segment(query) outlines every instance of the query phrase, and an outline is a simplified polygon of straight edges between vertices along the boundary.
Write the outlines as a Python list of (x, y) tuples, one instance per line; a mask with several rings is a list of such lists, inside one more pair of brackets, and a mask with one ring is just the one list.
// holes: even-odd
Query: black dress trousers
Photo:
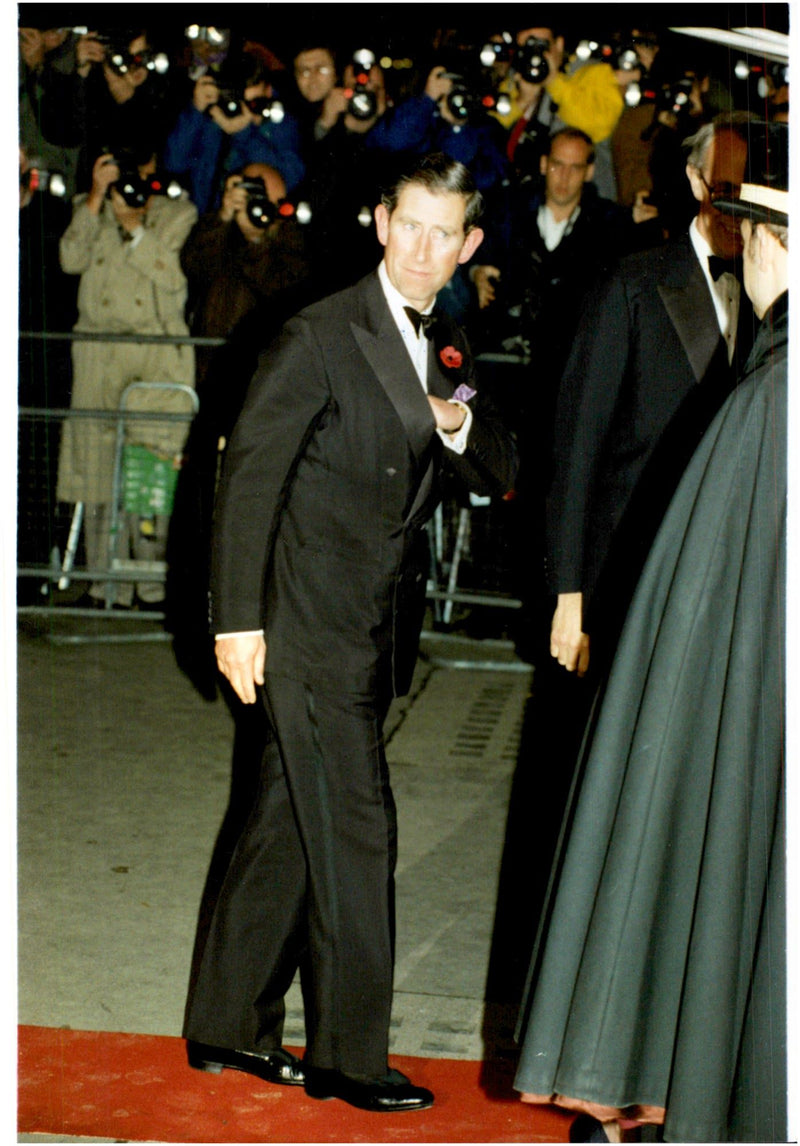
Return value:
[(284, 996), (301, 965), (306, 1026), (306, 1062), (366, 1079), (383, 1075), (387, 1068), (394, 956), (394, 875), (397, 851), (396, 811), (390, 787), (382, 731), (388, 704), (330, 692), (268, 672), (264, 694), (274, 738), (265, 749), (260, 790), (232, 858), (213, 917), (195, 989), (188, 1008), (184, 1034), (191, 1040), (239, 1050), (269, 1050), (282, 1044)]

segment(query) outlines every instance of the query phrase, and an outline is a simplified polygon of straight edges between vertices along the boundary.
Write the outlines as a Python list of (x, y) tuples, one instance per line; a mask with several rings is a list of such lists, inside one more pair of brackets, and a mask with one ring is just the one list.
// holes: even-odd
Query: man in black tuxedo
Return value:
[[(464, 335), (445, 317), (432, 316), (439, 332), (429, 341), (425, 329), (438, 292), (481, 243), (480, 197), (466, 168), (442, 155), (430, 155), (400, 179), (375, 210), (377, 235), (386, 252), (379, 268), (357, 284), (309, 307), (292, 319), (262, 357), (229, 447), (217, 502), (212, 560), (211, 617), (220, 669), (246, 705), (263, 696), (273, 735), (264, 755), (261, 791), (234, 854), (214, 915), (185, 1024), (191, 1065), (216, 1072), (227, 1065), (272, 1081), (303, 1085), (313, 1098), (336, 1097), (374, 1112), (424, 1109), (434, 1097), (388, 1066), (388, 1036), (392, 996), (396, 819), (382, 739), (382, 725), (391, 697), (408, 691), (424, 612), (427, 562), (424, 526), (436, 505), (438, 477), (446, 465), (478, 492), (503, 494), (511, 488), (517, 467), (514, 441), (485, 396), (478, 392)], [(300, 966), (308, 1042), (302, 1063), (281, 1048), (285, 993)]]
[[(753, 311), (733, 272), (743, 242), (734, 222), (713, 206), (714, 196), (740, 188), (747, 151), (747, 123), (732, 117), (703, 127), (691, 140), (686, 171), (699, 210), (687, 234), (670, 244), (628, 256), (583, 299), (580, 320), (557, 395), (551, 482), (545, 516), (547, 589), (558, 597), (555, 612), (542, 620), (540, 651), (536, 609), (531, 653), (537, 668), (511, 795), (488, 986), (501, 999), (517, 1002), (525, 979), (562, 820), (591, 706), (613, 650), (637, 577), (681, 473), (716, 411), (737, 380), (753, 339)], [(722, 276), (715, 283), (709, 264), (709, 255), (727, 260)], [(538, 582), (529, 576), (532, 604), (538, 605)], [(530, 833), (530, 815), (536, 806), (538, 831)]]
[(587, 302), (560, 386), (554, 446), (554, 474), (548, 510), (548, 584), (559, 597), (551, 628), (551, 655), (564, 667), (582, 677), (589, 665), (589, 632), (600, 634), (606, 651), (613, 645), (614, 634), (663, 512), (684, 467), (717, 408), (739, 377), (753, 339), (753, 313), (735, 272), (743, 241), (733, 221), (714, 206), (714, 197), (739, 191), (747, 152), (747, 119), (735, 114), (706, 125), (690, 139), (686, 173), (699, 210), (686, 235), (669, 244), (628, 257)]

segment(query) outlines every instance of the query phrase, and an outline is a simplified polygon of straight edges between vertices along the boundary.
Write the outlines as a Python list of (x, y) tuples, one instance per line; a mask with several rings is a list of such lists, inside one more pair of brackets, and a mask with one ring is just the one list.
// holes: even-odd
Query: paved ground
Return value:
[[(24, 618), (19, 639), (19, 1019), (20, 1023), (179, 1035), (197, 913), (214, 845), (231, 793), (232, 720), (223, 701), (206, 702), (177, 667), (169, 643), (151, 639), (159, 626), (90, 619), (52, 622)], [(484, 1001), (508, 801), (530, 673), (504, 641), (470, 643), (431, 636), (425, 640), (411, 698), (395, 704), (389, 718), (389, 756), (399, 816), (398, 945), (392, 1048), (395, 1053), (482, 1058), (487, 1040), (510, 1050), (513, 1009)], [(304, 1037), (298, 989), (290, 996), (286, 1041), (301, 1044)]]

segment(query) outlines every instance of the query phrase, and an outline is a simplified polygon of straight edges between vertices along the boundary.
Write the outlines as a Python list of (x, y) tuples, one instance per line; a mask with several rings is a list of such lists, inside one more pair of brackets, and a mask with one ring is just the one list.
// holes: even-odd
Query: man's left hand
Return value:
[(428, 394), (428, 398), (436, 423), (437, 429), (453, 434), (458, 432), (463, 425), (466, 417), (464, 410), (454, 403)]

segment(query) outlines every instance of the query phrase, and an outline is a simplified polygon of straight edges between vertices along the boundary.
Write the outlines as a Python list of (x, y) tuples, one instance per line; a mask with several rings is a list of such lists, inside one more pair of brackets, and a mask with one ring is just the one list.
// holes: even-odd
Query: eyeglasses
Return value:
[(728, 182), (724, 182), (709, 184), (702, 172), (698, 171), (699, 176), (709, 195), (710, 200), (713, 207), (715, 204), (715, 200), (739, 200), (741, 192), (741, 185)]

